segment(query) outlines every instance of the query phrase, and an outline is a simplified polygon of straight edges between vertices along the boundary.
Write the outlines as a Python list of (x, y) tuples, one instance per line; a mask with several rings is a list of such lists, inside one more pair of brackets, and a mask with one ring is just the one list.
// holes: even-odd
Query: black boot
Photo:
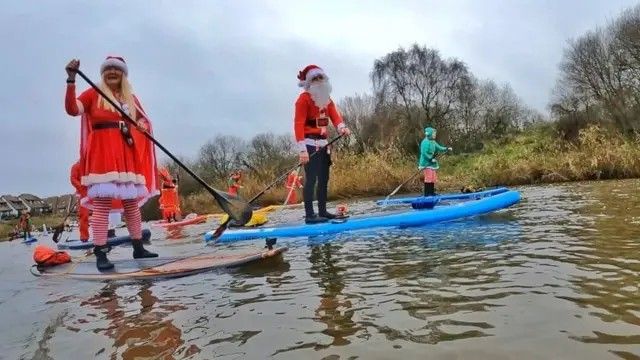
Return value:
[(133, 257), (134, 259), (143, 258), (149, 258), (158, 257), (158, 254), (150, 252), (144, 248), (141, 239), (136, 239), (138, 240), (132, 240), (132, 245), (134, 250), (133, 253)]
[(425, 196), (435, 196), (435, 184), (433, 183), (426, 183), (425, 186), (427, 195)]
[(274, 245), (276, 244), (277, 240), (277, 238), (267, 238), (266, 240), (265, 238), (266, 244), (265, 248), (269, 249), (267, 250), (272, 250)]
[(428, 183), (424, 183), (423, 194), (424, 197), (430, 196), (427, 194), (429, 193), (428, 190)]
[(109, 248), (106, 244), (101, 246), (94, 246), (93, 252), (96, 257), (96, 261), (97, 269), (100, 271), (110, 270), (115, 266), (108, 260), (107, 255)]
[(320, 212), (319, 215), (320, 216), (331, 220), (337, 218), (337, 216), (333, 214), (328, 212), (325, 210), (324, 212)]
[(107, 236), (107, 238), (111, 238), (115, 237), (115, 229), (108, 229)]
[(310, 224), (323, 223), (328, 221), (329, 220), (325, 217), (319, 216), (315, 214), (314, 214), (310, 216), (305, 216), (305, 222), (306, 224)]

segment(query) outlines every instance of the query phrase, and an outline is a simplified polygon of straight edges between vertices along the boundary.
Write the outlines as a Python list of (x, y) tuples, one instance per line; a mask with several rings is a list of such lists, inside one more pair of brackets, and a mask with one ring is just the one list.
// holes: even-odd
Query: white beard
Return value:
[(330, 101), (330, 94), (332, 89), (331, 85), (328, 80), (317, 82), (309, 86), (308, 92), (310, 93), (311, 97), (315, 104), (317, 106), (321, 109), (326, 107)]

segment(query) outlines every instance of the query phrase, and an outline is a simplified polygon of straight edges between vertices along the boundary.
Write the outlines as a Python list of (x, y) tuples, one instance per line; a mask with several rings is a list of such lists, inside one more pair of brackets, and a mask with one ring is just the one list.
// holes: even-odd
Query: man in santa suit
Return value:
[[(322, 68), (316, 65), (308, 65), (298, 73), (299, 86), (305, 90), (298, 96), (295, 106), (294, 127), (295, 138), (299, 149), (300, 163), (304, 165), (305, 173), (305, 180), (303, 190), (306, 223), (320, 223), (338, 217), (326, 211), (326, 207), (329, 176), (329, 168), (331, 164), (330, 150), (327, 146), (328, 129), (329, 121), (342, 135), (349, 136), (350, 132), (343, 122), (342, 118), (336, 106), (330, 97), (331, 87), (328, 77)], [(313, 211), (313, 199), (314, 189), (316, 193), (318, 204), (318, 214)], [(316, 151), (317, 154), (310, 158)]]

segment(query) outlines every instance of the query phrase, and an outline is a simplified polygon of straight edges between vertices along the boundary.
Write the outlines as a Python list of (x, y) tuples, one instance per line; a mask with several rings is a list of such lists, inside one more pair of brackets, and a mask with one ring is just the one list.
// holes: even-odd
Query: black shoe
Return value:
[(320, 216), (326, 218), (330, 220), (339, 219), (345, 219), (349, 217), (345, 215), (338, 215), (327, 212), (320, 214)]
[(324, 213), (319, 213), (319, 216), (326, 218), (331, 220), (337, 218), (337, 216), (328, 212), (322, 212)]
[(427, 194), (429, 194), (428, 187), (428, 183), (424, 183), (423, 194), (424, 197), (430, 196)]
[(109, 248), (106, 244), (101, 246), (94, 246), (93, 252), (96, 257), (96, 265), (98, 270), (101, 271), (109, 270), (115, 267), (108, 259), (107, 255)]
[(268, 238), (264, 240), (266, 241), (265, 249), (266, 247), (268, 250), (272, 250), (274, 245), (276, 244), (277, 240), (277, 238)]
[(149, 258), (158, 257), (158, 254), (150, 252), (144, 248), (141, 240), (132, 240), (132, 245), (134, 250), (133, 253), (133, 257), (134, 259), (143, 258)]
[(115, 237), (115, 229), (109, 229), (107, 233), (107, 238), (111, 238)]
[(314, 215), (305, 217), (305, 223), (307, 224), (311, 224), (324, 223), (330, 220), (325, 217), (319, 216), (314, 214)]

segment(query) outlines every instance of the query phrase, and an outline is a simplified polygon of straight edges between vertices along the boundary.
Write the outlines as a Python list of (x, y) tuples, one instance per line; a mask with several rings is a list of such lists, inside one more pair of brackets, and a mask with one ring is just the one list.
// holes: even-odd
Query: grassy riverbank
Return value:
[[(438, 191), (458, 191), (463, 186), (485, 187), (499, 185), (507, 186), (588, 180), (640, 177), (640, 140), (624, 137), (618, 132), (594, 126), (582, 130), (577, 140), (571, 143), (561, 139), (551, 126), (539, 126), (523, 133), (493, 142), (487, 142), (483, 150), (478, 153), (440, 156)], [(412, 157), (402, 156), (399, 152), (386, 151), (377, 153), (358, 154), (334, 153), (329, 192), (330, 200), (344, 199), (368, 196), (385, 196), (417, 171), (417, 155)], [(211, 213), (220, 211), (208, 193), (201, 192), (182, 199), (183, 212)], [(280, 204), (286, 196), (284, 185), (280, 185), (265, 194), (259, 201), (260, 205)], [(247, 199), (262, 190), (269, 182), (257, 182), (248, 176), (240, 193)], [(415, 176), (398, 194), (422, 191), (421, 176)]]

